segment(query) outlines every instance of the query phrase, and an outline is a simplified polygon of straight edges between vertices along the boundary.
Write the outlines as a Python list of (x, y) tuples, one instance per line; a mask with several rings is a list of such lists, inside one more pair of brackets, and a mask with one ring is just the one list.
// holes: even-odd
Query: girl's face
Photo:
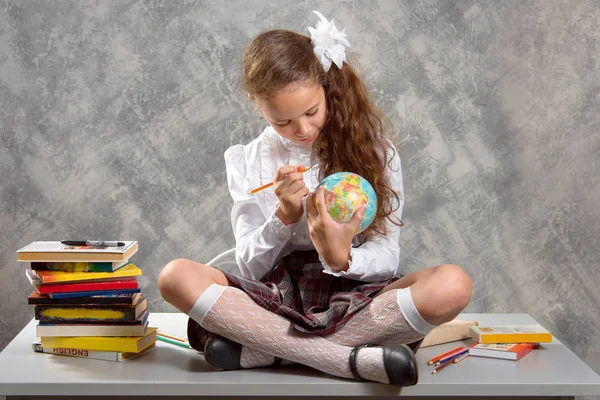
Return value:
[(268, 99), (259, 99), (257, 103), (263, 115), (279, 135), (295, 143), (305, 146), (310, 147), (317, 137), (325, 123), (327, 118), (327, 110), (324, 90), (322, 86), (311, 83), (302, 82), (288, 85)]

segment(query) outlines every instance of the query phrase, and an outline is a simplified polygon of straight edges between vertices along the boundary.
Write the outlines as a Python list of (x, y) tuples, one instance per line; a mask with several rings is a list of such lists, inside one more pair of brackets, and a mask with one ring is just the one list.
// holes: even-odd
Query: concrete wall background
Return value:
[(184, 1), (5, 1), (0, 10), (0, 349), (4, 347), (33, 316), (25, 300), (31, 289), (14, 251), (32, 241), (79, 237), (139, 240), (140, 250), (133, 260), (145, 271), (141, 283), (152, 311), (174, 311), (157, 294), (156, 279), (161, 267), (176, 256), (206, 261), (233, 244), (222, 152), (232, 144), (249, 142), (265, 125), (239, 87), (241, 55), (248, 38), (265, 29), (286, 28), (307, 34), (318, 19), (310, 12), (317, 9), (346, 29), (363, 76), (377, 102), (393, 120), (401, 150), (407, 201), (402, 246), (405, 272), (447, 261), (463, 266), (475, 280), (475, 293), (467, 312), (527, 312), (542, 323), (595, 370), (600, 373), (599, 314), (600, 200), (600, 67), (597, 56), (600, 49), (599, 2), (593, 1), (562, 2), (557, 0), (506, 2), (478, 1), (283, 1), (276, 8), (271, 1), (220, 2)]

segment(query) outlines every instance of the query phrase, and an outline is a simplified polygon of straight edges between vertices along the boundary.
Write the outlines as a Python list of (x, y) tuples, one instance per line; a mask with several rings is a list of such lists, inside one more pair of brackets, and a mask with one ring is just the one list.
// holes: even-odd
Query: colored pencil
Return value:
[(433, 364), (434, 366), (438, 366), (444, 363), (449, 360), (468, 352), (468, 348), (463, 348), (465, 349), (460, 350), (442, 358), (440, 360)]
[(438, 372), (451, 364), (453, 364), (454, 359), (458, 358), (460, 356), (458, 355), (455, 356), (439, 366), (431, 372), (433, 373), (431, 374), (435, 374)]
[(468, 357), (469, 357), (469, 353), (468, 352), (459, 356), (452, 361), (455, 363), (457, 363), (463, 360)]
[(157, 335), (176, 340), (182, 342), (187, 342), (187, 340), (183, 338), (173, 335), (159, 331), (157, 331)]
[(442, 358), (449, 355), (454, 353), (457, 351), (464, 349), (464, 346), (460, 346), (444, 353), (434, 357), (429, 360), (427, 364), (430, 365), (438, 361)]
[(162, 336), (158, 336), (157, 334), (157, 339), (164, 342), (182, 347), (189, 349), (191, 348), (189, 344), (185, 343), (175, 340), (170, 339)]
[[(248, 194), (254, 194), (270, 187), (275, 183), (273, 182), (271, 182), (256, 188), (248, 191)], [(314, 166), (306, 167), (296, 170), (299, 172), (303, 173), (318, 165), (312, 165)]]
[(474, 343), (467, 347), (465, 347), (461, 350), (460, 350), (441, 359), (438, 362), (433, 365), (437, 366), (443, 363), (453, 356), (460, 356), (468, 352), (469, 349), (475, 347), (478, 343), (479, 342), (474, 342)]

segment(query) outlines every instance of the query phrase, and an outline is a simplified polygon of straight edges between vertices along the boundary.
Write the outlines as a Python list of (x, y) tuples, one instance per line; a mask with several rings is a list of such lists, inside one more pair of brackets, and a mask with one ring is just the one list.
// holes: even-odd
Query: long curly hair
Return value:
[(334, 64), (326, 73), (313, 51), (313, 46), (309, 37), (287, 30), (271, 30), (262, 33), (255, 37), (246, 48), (243, 61), (243, 86), (252, 99), (267, 99), (290, 84), (300, 82), (313, 82), (324, 87), (327, 109), (327, 121), (313, 144), (313, 153), (318, 159), (322, 178), (341, 171), (353, 172), (360, 175), (371, 183), (376, 193), (378, 201), (377, 212), (374, 221), (364, 233), (378, 232), (382, 234), (386, 233), (385, 218), (402, 227), (402, 221), (392, 218), (392, 214), (400, 205), (400, 199), (391, 187), (385, 172), (387, 165), (395, 155), (390, 141), (386, 139), (386, 134), (391, 124), (370, 100), (367, 89), (350, 65), (346, 63), (339, 70)]

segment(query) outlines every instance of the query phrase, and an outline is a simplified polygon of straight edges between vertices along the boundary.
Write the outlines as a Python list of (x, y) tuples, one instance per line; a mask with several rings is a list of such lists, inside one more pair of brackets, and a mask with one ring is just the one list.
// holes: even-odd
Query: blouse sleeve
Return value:
[(247, 177), (247, 168), (243, 145), (237, 145), (228, 149), (225, 154), (227, 177), (229, 190), (234, 202), (231, 214), (231, 221), (236, 243), (236, 260), (242, 276), (258, 280), (270, 272), (287, 244), (292, 234), (294, 225), (284, 225), (274, 213), (274, 209), (270, 215), (265, 215), (257, 201), (257, 197), (253, 195), (248, 195), (247, 191), (250, 186)]
[[(350, 249), (351, 260), (347, 271), (335, 272), (321, 259), (325, 272), (336, 276), (342, 276), (351, 279), (368, 282), (375, 282), (387, 280), (396, 275), (400, 260), (400, 227), (386, 219), (386, 227), (389, 232), (385, 235), (375, 233), (369, 236), (363, 243)], [(392, 187), (399, 199), (398, 207), (392, 215), (393, 220), (400, 221), (404, 202), (404, 198), (401, 163), (398, 153), (394, 148), (393, 156), (387, 168), (387, 173)]]

